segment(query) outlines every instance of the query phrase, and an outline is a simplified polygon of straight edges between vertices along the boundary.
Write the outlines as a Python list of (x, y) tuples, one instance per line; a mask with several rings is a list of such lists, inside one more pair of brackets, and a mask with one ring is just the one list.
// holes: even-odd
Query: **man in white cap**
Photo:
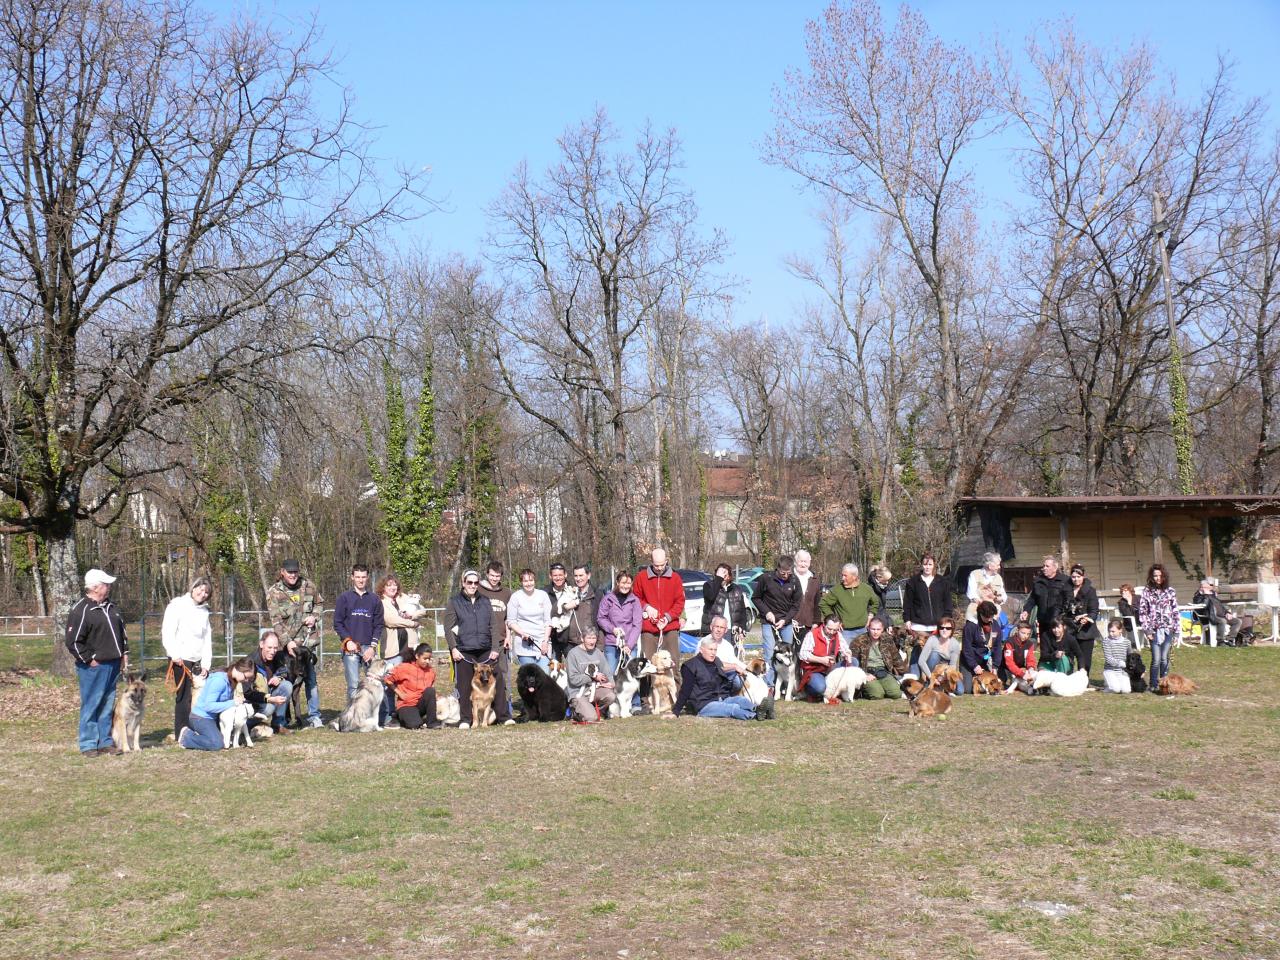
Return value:
[(68, 617), (65, 644), (75, 659), (81, 702), (78, 741), (83, 756), (115, 755), (123, 752), (113, 743), (111, 731), (117, 679), (127, 666), (127, 642), (123, 619), (117, 607), (108, 600), (114, 577), (97, 568), (88, 571), (84, 578), (85, 596), (74, 605)]

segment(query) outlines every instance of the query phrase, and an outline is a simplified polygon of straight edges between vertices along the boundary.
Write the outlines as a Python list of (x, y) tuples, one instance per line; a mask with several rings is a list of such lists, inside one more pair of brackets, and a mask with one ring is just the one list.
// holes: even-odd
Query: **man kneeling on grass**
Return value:
[(699, 641), (698, 656), (689, 658), (681, 667), (681, 684), (678, 697), (673, 708), (673, 715), (678, 718), (689, 708), (699, 717), (710, 718), (755, 719), (762, 720), (774, 718), (773, 697), (766, 697), (756, 708), (746, 696), (735, 696), (732, 676), (746, 672), (740, 663), (727, 668), (716, 658), (717, 640), (709, 635)]

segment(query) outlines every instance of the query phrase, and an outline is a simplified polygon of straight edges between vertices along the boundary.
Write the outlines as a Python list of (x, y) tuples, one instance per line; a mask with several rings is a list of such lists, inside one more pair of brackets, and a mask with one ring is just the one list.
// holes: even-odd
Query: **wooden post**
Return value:
[(1059, 526), (1060, 548), (1061, 567), (1064, 569), (1070, 569), (1070, 551), (1068, 535), (1068, 519), (1066, 515), (1059, 515)]
[(1204, 516), (1201, 521), (1201, 530), (1204, 559), (1204, 576), (1207, 578), (1213, 576), (1213, 567), (1212, 548), (1209, 529), (1210, 529), (1209, 518)]
[(1162, 563), (1162, 539), (1163, 515), (1159, 513), (1154, 515), (1152, 522), (1152, 532), (1153, 562), (1158, 563)]

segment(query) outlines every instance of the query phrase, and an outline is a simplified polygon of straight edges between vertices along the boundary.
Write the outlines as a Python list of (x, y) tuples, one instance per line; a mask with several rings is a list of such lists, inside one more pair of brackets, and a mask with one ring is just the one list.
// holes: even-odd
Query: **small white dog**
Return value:
[(1083, 670), (1078, 670), (1074, 673), (1068, 674), (1043, 669), (1037, 671), (1033, 684), (1036, 690), (1047, 688), (1051, 695), (1063, 697), (1074, 697), (1079, 696), (1090, 690), (1088, 674)]
[(768, 688), (762, 677), (748, 671), (743, 678), (742, 695), (748, 698), (754, 706), (758, 706), (768, 695)]
[(826, 684), (825, 699), (829, 701), (843, 700), (847, 702), (853, 702), (857, 691), (867, 682), (867, 674), (858, 667), (850, 666), (834, 667), (827, 675)]
[(223, 745), (226, 750), (240, 746), (241, 741), (245, 747), (253, 747), (254, 743), (249, 733), (248, 720), (253, 716), (254, 712), (252, 705), (241, 700), (236, 705), (225, 710), (220, 714), (218, 720), (223, 739)]
[(566, 694), (568, 689), (567, 672), (562, 662), (555, 660), (551, 660), (547, 673), (556, 683)]
[(407, 594), (399, 597), (399, 609), (402, 616), (410, 618), (416, 618), (421, 614), (425, 614), (426, 608), (422, 605), (420, 594)]
[(460, 722), (460, 710), (458, 697), (454, 694), (438, 699), (436, 708), (437, 714), (437, 720), (444, 725), (457, 727)]

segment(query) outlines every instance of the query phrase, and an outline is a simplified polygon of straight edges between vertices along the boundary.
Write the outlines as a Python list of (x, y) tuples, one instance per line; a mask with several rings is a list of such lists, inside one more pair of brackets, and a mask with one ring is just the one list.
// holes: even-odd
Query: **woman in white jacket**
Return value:
[(194, 677), (206, 677), (211, 666), (212, 638), (209, 609), (207, 603), (211, 594), (211, 581), (205, 577), (199, 577), (192, 582), (189, 592), (175, 598), (167, 605), (162, 622), (162, 645), (170, 661), (169, 670), (170, 681), (175, 688), (174, 737), (189, 723)]

